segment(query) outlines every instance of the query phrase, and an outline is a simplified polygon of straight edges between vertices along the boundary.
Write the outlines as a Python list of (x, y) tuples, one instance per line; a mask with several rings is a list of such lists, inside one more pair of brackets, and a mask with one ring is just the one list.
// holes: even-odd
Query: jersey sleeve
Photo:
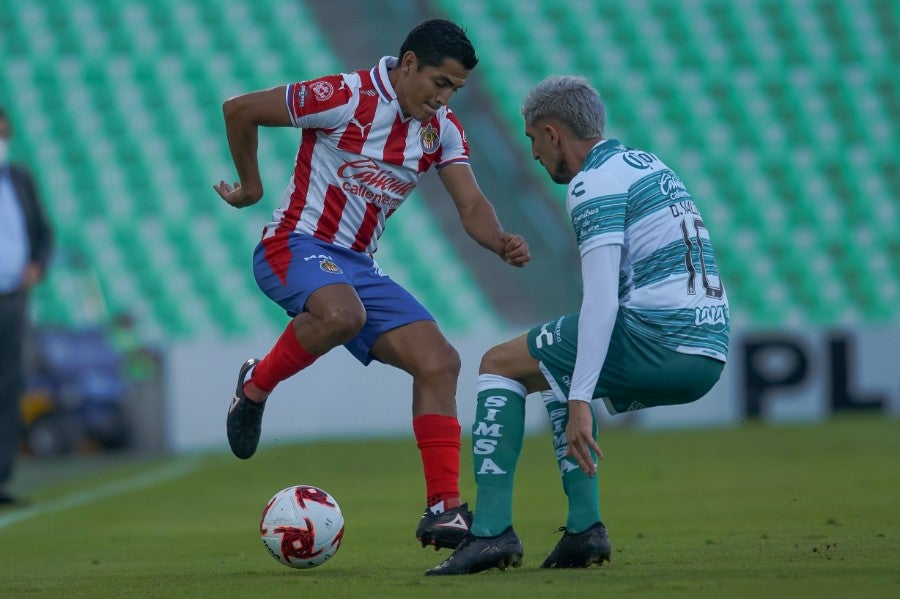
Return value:
[(625, 218), (628, 194), (628, 188), (610, 175), (594, 171), (582, 171), (571, 182), (568, 189), (567, 204), (580, 252), (583, 257), (591, 249), (604, 245), (617, 244), (621, 246), (624, 242)]
[(469, 148), (465, 132), (460, 122), (448, 107), (446, 117), (443, 122), (440, 142), (441, 146), (440, 156), (435, 167), (439, 170), (445, 166), (452, 164), (469, 162)]
[(583, 298), (579, 315), (576, 357), (568, 400), (590, 401), (594, 396), (594, 391), (607, 355), (618, 312), (618, 282), (622, 248), (614, 245), (605, 245), (594, 248), (582, 257)]
[(287, 86), (285, 101), (294, 127), (332, 129), (345, 123), (352, 117), (354, 109), (354, 95), (347, 79), (347, 75), (327, 75), (316, 79), (294, 83)]

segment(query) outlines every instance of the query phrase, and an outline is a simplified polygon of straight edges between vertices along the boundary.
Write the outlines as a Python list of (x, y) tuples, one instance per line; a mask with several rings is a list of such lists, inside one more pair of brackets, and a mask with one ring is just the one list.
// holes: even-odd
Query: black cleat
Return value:
[(457, 547), (467, 534), (472, 521), (472, 514), (468, 509), (467, 504), (463, 504), (457, 507), (435, 514), (426, 509), (418, 524), (416, 531), (416, 537), (421, 543), (423, 548), (429, 545), (434, 546), (436, 551), (442, 548), (452, 549)]
[(455, 575), (472, 574), (495, 568), (505, 570), (510, 566), (516, 568), (521, 565), (523, 554), (523, 545), (511, 525), (500, 534), (490, 537), (477, 537), (469, 533), (448, 558), (441, 564), (426, 571), (425, 576), (444, 575)]
[(611, 545), (606, 528), (602, 522), (597, 522), (586, 530), (579, 533), (570, 533), (563, 527), (559, 530), (564, 531), (563, 536), (555, 547), (542, 564), (540, 568), (581, 568), (596, 564), (600, 565), (605, 561), (610, 561)]
[(255, 453), (261, 434), (261, 421), (266, 403), (259, 403), (251, 401), (244, 395), (243, 388), (244, 380), (248, 371), (259, 362), (255, 359), (248, 359), (241, 368), (239, 373), (235, 395), (229, 408), (226, 423), (228, 441), (234, 455), (241, 459), (248, 459)]

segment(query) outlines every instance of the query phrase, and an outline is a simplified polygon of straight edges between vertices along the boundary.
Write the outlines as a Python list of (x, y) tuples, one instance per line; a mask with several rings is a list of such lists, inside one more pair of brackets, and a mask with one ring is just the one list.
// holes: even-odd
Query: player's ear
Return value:
[(399, 67), (404, 74), (408, 74), (413, 71), (417, 70), (418, 66), (418, 61), (415, 53), (411, 50), (407, 50), (400, 59)]
[(543, 128), (548, 140), (554, 146), (558, 146), (560, 143), (560, 138), (559, 131), (557, 127), (551, 123), (545, 123)]

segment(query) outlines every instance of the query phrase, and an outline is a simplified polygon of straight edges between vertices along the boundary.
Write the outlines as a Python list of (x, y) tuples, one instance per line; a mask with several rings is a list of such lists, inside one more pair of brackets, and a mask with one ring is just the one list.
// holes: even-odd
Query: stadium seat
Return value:
[[(172, 338), (200, 335), (234, 336), (283, 328), (286, 316), (258, 291), (251, 270), (251, 253), (285, 186), (299, 137), (294, 131), (269, 130), (260, 146), (260, 162), (267, 195), (262, 205), (238, 212), (223, 205), (210, 187), (221, 178), (235, 176), (224, 137), (221, 102), (230, 95), (343, 70), (304, 2), (187, 0), (123, 3), (116, 0), (99, 0), (88, 3), (4, 3), (0, 16), (0, 100), (23, 135), (17, 136), (13, 152), (34, 167), (60, 239), (58, 257), (46, 283), (36, 295), (35, 313), (38, 319), (78, 325), (83, 298), (67, 282), (80, 276), (72, 256), (92, 261), (107, 311), (132, 310), (144, 336)], [(396, 253), (378, 257), (387, 272), (397, 272), (449, 330), (470, 328), (499, 320), (427, 210), (405, 209), (392, 217), (387, 231)], [(427, 229), (432, 253), (419, 257), (419, 235)], [(432, 272), (436, 260), (452, 275), (447, 281)], [(451, 301), (453, 293), (467, 301)]]
[(895, 238), (900, 226), (897, 204), (900, 170), (883, 159), (900, 151), (900, 104), (897, 100), (896, 64), (900, 54), (896, 3), (877, 0), (838, 2), (764, 0), (751, 2), (645, 0), (631, 3), (545, 0), (482, 2), (478, 0), (439, 0), (443, 12), (465, 23), (480, 51), (488, 83), (498, 103), (510, 112), (530, 86), (552, 72), (588, 75), (607, 102), (609, 135), (659, 153), (686, 181), (707, 220), (720, 226), (713, 231), (720, 266), (728, 285), (733, 311), (743, 323), (764, 326), (875, 322), (899, 317), (900, 256)]
[[(896, 63), (900, 58), (896, 3), (888, 1), (824, 2), (814, 0), (742, 2), (645, 0), (631, 3), (540, 0), (436, 0), (439, 9), (466, 26), (479, 51), (480, 65), (499, 113), (515, 138), (521, 135), (519, 107), (530, 86), (548, 74), (568, 72), (590, 76), (607, 102), (609, 135), (656, 152), (682, 175), (710, 223), (735, 313), (754, 325), (833, 324), (852, 317), (867, 322), (900, 316), (900, 248), (898, 244), (900, 171), (890, 159), (900, 148)], [(343, 69), (304, 2), (190, 0), (131, 3), (101, 0), (88, 3), (5, 3), (0, 15), (0, 99), (19, 129), (12, 151), (35, 168), (60, 236), (62, 253), (84, 254), (102, 266), (97, 273), (108, 309), (137, 306), (147, 331), (164, 335), (241, 334), (260, 328), (281, 328), (285, 316), (258, 293), (249, 268), (250, 253), (288, 175), (284, 157), (297, 149), (295, 131), (271, 131), (259, 148), (268, 204), (239, 212), (223, 208), (208, 186), (234, 171), (222, 137), (221, 100), (236, 93)], [(449, 329), (499, 321), (428, 212), (412, 198), (390, 221), (378, 262), (419, 295)], [(77, 280), (77, 269), (64, 258), (37, 295), (36, 314), (75, 322), (83, 312), (67, 281)], [(423, 226), (435, 240), (429, 254), (411, 250)], [(156, 300), (161, 279), (174, 279), (169, 300)], [(251, 306), (238, 315), (226, 298), (240, 294)], [(560, 193), (535, 163), (528, 162), (552, 196)], [(208, 232), (198, 239), (187, 226), (202, 221)], [(449, 265), (438, 275), (432, 265), (436, 255)], [(160, 237), (134, 234), (141, 222)]]

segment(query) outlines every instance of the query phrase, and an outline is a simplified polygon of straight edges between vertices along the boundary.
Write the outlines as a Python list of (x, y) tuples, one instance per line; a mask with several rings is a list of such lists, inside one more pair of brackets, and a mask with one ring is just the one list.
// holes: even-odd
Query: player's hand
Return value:
[(230, 205), (237, 208), (243, 208), (253, 205), (259, 201), (260, 197), (253, 197), (247, 194), (244, 188), (237, 181), (232, 185), (221, 179), (218, 185), (213, 185), (213, 189)]
[(568, 404), (569, 418), (566, 430), (566, 435), (568, 448), (566, 455), (574, 458), (582, 470), (591, 477), (596, 474), (597, 466), (591, 454), (591, 449), (596, 453), (598, 459), (603, 459), (602, 452), (593, 436), (593, 417), (591, 403), (584, 401), (570, 400)]
[(501, 238), (503, 245), (501, 252), (501, 256), (506, 263), (518, 267), (523, 267), (531, 258), (530, 250), (528, 244), (522, 236), (508, 233), (502, 233)]
[(32, 262), (27, 265), (22, 278), (22, 286), (25, 290), (29, 290), (35, 286), (40, 281), (43, 276), (44, 272), (43, 268), (36, 262)]

